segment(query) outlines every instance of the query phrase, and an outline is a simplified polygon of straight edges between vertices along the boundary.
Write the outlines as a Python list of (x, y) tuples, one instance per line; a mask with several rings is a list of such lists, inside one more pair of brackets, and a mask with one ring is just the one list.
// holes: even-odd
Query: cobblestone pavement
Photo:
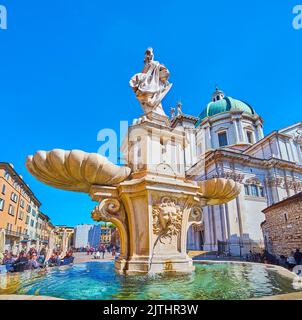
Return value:
[(96, 259), (95, 260), (94, 255), (87, 255), (87, 253), (81, 252), (75, 252), (74, 255), (75, 258), (74, 263), (77, 264), (92, 261), (101, 261), (99, 262), (106, 261), (113, 261), (114, 259), (114, 257), (110, 254), (106, 252), (105, 254), (105, 258), (103, 260), (102, 257), (100, 259)]

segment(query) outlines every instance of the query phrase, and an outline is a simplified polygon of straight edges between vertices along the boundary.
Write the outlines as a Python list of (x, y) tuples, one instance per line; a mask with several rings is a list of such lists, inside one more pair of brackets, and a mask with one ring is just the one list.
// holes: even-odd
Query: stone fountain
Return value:
[(78, 150), (69, 151), (57, 149), (50, 151), (39, 151), (26, 159), (26, 167), (37, 179), (51, 186), (61, 189), (88, 193), (92, 200), (99, 202), (91, 214), (94, 221), (105, 221), (114, 223), (119, 230), (121, 242), (120, 256), (115, 262), (116, 272), (129, 275), (135, 274), (172, 272), (177, 273), (191, 273), (194, 269), (193, 263), (186, 253), (187, 231), (192, 224), (203, 224), (202, 206), (223, 204), (236, 198), (241, 189), (233, 180), (215, 179), (198, 182), (187, 180), (184, 163), (184, 149), (187, 142), (183, 131), (171, 128), (169, 119), (164, 112), (161, 101), (173, 85), (168, 82), (169, 72), (165, 66), (154, 60), (153, 50), (149, 47), (145, 54), (143, 71), (131, 77), (130, 84), (145, 113), (129, 128), (121, 147), (125, 160), (125, 166), (117, 166), (101, 155), (94, 153), (88, 153)]

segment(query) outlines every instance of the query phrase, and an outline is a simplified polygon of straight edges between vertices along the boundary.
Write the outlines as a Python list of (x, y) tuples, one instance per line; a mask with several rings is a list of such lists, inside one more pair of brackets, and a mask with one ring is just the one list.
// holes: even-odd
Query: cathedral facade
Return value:
[(221, 90), (216, 89), (210, 102), (198, 117), (184, 114), (179, 103), (176, 113), (172, 112), (171, 124), (172, 128), (184, 131), (187, 143), (184, 152), (184, 165), (187, 178), (198, 181), (218, 177), (231, 178), (241, 184), (241, 193), (236, 199), (226, 204), (203, 208), (202, 224), (198, 226), (192, 226), (188, 232), (188, 250), (220, 251), (234, 255), (244, 255), (251, 250), (259, 250), (264, 247), (264, 241), (261, 224), (266, 219), (262, 210), (302, 191), (302, 121), (264, 136), (263, 131), (263, 120), (248, 103), (226, 96)]

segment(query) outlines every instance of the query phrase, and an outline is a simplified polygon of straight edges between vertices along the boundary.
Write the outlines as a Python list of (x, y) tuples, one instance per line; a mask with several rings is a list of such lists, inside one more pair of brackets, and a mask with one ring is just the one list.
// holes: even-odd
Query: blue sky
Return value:
[(184, 112), (198, 115), (209, 100), (216, 83), (228, 95), (249, 102), (265, 120), (265, 133), (302, 120), (301, 96), (302, 92), (302, 30), (295, 30), (292, 26), (292, 9), (299, 1), (281, 1), (265, 0), (241, 1), (237, 0), (195, 1), (162, 0), (158, 1), (42, 0), (12, 1), (0, 0), (0, 4), (5, 5), (8, 11), (8, 30), (0, 30), (0, 79), (1, 137), (0, 160), (12, 163), (42, 202), (42, 211), (49, 215), (54, 223), (74, 225), (80, 223), (91, 222), (90, 212), (94, 205), (87, 195), (57, 190), (36, 181), (26, 170), (24, 164), (26, 156), (38, 150), (49, 150), (55, 148), (71, 149), (75, 148), (95, 153), (101, 145), (96, 139), (98, 131), (103, 128), (112, 128), (118, 131), (120, 119), (130, 121), (141, 114), (141, 109), (128, 83), (130, 77), (142, 68), (145, 49), (150, 46), (154, 47), (155, 57), (170, 69), (173, 86), (163, 103), (166, 111), (181, 98)]

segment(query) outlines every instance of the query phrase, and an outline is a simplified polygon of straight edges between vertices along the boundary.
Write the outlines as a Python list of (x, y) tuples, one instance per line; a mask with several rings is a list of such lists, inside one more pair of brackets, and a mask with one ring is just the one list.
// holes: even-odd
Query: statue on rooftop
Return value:
[(167, 68), (162, 64), (154, 60), (153, 48), (148, 48), (145, 53), (144, 66), (142, 72), (134, 75), (129, 82), (137, 97), (145, 113), (152, 111), (157, 113), (164, 114), (162, 107), (161, 102), (170, 89), (172, 85), (168, 80), (170, 74)]

